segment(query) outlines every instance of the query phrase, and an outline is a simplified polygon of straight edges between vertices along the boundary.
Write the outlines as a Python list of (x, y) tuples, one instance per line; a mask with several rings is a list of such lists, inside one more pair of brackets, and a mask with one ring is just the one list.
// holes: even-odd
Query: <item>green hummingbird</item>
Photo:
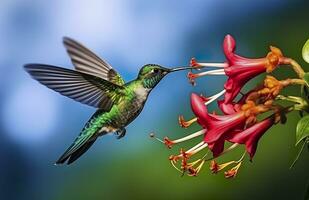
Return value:
[(143, 66), (140, 70), (136, 79), (126, 83), (116, 71), (106, 62), (80, 43), (64, 36), (63, 43), (67, 51), (76, 70), (72, 70), (54, 66), (42, 64), (28, 64), (23, 67), (31, 76), (42, 84), (55, 91), (74, 100), (88, 105), (97, 108), (97, 110), (85, 125), (79, 135), (72, 144), (56, 162), (55, 164), (62, 164), (66, 162), (70, 164), (76, 160), (90, 148), (99, 136), (105, 135), (109, 133), (115, 133), (119, 139), (125, 136), (126, 131), (125, 127), (129, 124), (140, 114), (151, 91), (161, 80), (165, 76), (169, 73), (181, 70), (191, 69), (191, 67), (181, 67), (170, 69), (154, 64), (148, 64)]

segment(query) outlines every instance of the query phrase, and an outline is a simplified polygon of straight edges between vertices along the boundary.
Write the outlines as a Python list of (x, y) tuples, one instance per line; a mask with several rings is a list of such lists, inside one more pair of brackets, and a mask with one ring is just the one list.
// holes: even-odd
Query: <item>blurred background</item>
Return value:
[[(188, 119), (193, 116), (190, 107), (189, 97), (191, 92), (195, 92), (210, 95), (222, 90), (225, 77), (212, 77), (197, 79), (197, 86), (192, 87), (186, 78), (186, 72), (175, 73), (165, 78), (152, 93), (143, 111), (137, 119), (127, 127), (127, 136), (117, 141), (113, 135), (102, 138), (83, 156), (71, 166), (53, 166), (54, 162), (73, 141), (95, 109), (73, 101), (50, 90), (31, 79), (21, 67), (26, 63), (43, 63), (73, 68), (62, 44), (62, 36), (69, 36), (83, 43), (111, 64), (127, 81), (135, 78), (141, 66), (148, 63), (155, 63), (168, 67), (186, 65), (192, 56), (202, 61), (225, 61), (221, 48), (223, 39), (226, 34), (232, 34), (237, 42), (237, 53), (249, 57), (262, 57), (267, 54), (269, 45), (279, 46), (284, 54), (295, 59), (309, 71), (308, 65), (301, 59), (301, 48), (309, 36), (309, 1), (270, 0), (252, 1), (239, 0), (229, 1), (208, 0), (176, 1), (146, 1), (140, 0), (126, 1), (122, 0), (106, 1), (93, 0), (85, 1), (70, 0), (66, 1), (12, 0), (0, 0), (0, 131), (0, 199), (42, 199), (46, 200), (75, 199), (240, 199), (302, 199), (309, 176), (309, 162), (308, 153), (304, 152), (299, 161), (291, 171), (289, 167), (297, 151), (295, 147), (295, 127), (299, 117), (297, 113), (289, 114), (287, 125), (276, 125), (261, 140), (252, 164), (247, 159), (235, 179), (225, 180), (223, 173), (212, 175), (206, 164), (198, 177), (182, 177), (168, 162), (169, 155), (177, 153), (180, 147), (188, 148), (197, 141), (186, 143), (169, 150), (159, 143), (149, 138), (149, 133), (154, 132), (160, 137), (177, 138), (198, 130), (198, 125), (184, 130), (178, 126), (177, 118), (181, 113)], [(280, 78), (295, 75), (288, 67), (283, 67), (274, 73)], [(240, 149), (225, 156), (222, 160), (238, 159), (244, 149)], [(296, 87), (284, 92), (297, 93), (300, 89)], [(256, 85), (260, 77), (248, 84)], [(216, 110), (216, 105), (212, 104), (209, 110)]]

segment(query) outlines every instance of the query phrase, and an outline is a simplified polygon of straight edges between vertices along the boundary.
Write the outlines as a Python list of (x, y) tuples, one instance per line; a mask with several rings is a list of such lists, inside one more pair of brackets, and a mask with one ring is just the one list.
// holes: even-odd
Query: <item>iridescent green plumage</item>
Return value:
[(142, 110), (150, 92), (168, 72), (181, 70), (189, 68), (177, 68), (172, 70), (153, 64), (149, 64), (142, 67), (136, 79), (127, 83), (120, 76), (109, 64), (101, 59), (88, 49), (74, 40), (68, 38), (64, 38), (64, 44), (71, 59), (75, 67), (76, 71), (53, 66), (38, 64), (33, 64), (25, 65), (25, 68), (31, 75), (35, 79), (46, 86), (62, 94), (79, 102), (98, 108), (94, 115), (89, 120), (84, 127), (79, 135), (72, 144), (59, 159), (55, 164), (60, 164), (65, 163), (68, 159), (68, 164), (73, 162), (86, 152), (99, 136), (104, 135), (111, 132), (115, 132), (119, 138), (123, 137), (126, 131), (125, 127), (135, 119), (139, 115)]

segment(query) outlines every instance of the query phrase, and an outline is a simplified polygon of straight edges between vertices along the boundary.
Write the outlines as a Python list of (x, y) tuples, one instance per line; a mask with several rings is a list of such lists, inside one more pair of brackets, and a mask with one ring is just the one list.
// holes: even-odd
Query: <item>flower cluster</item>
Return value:
[[(263, 58), (252, 59), (243, 57), (235, 53), (236, 42), (232, 36), (228, 35), (224, 38), (223, 47), (223, 51), (227, 60), (222, 63), (211, 63), (197, 62), (194, 58), (190, 60), (190, 65), (200, 70), (202, 68), (215, 67), (220, 69), (210, 70), (197, 73), (189, 72), (188, 77), (191, 83), (195, 84), (196, 78), (208, 75), (227, 75), (227, 80), (224, 85), (224, 89), (216, 95), (209, 97), (192, 93), (191, 98), (191, 108), (195, 116), (193, 119), (186, 121), (183, 116), (179, 116), (179, 123), (183, 128), (187, 128), (194, 123), (198, 123), (201, 129), (198, 131), (180, 139), (172, 140), (166, 137), (163, 140), (157, 139), (164, 143), (168, 148), (172, 148), (176, 144), (201, 136), (203, 137), (202, 141), (197, 144), (193, 147), (187, 150), (181, 149), (179, 154), (170, 156), (171, 164), (179, 171), (187, 174), (191, 176), (196, 176), (207, 161), (210, 161), (210, 169), (213, 173), (217, 173), (222, 170), (232, 165), (234, 166), (225, 172), (225, 177), (230, 178), (235, 177), (247, 153), (251, 161), (255, 155), (259, 140), (265, 133), (271, 127), (279, 122), (286, 122), (285, 114), (293, 109), (293, 107), (282, 107), (276, 101), (282, 89), (292, 84), (306, 84), (301, 78), (303, 72), (295, 61), (289, 58), (284, 57), (280, 49), (270, 46), (270, 52)], [(260, 74), (265, 73), (270, 73), (281, 65), (291, 65), (297, 73), (300, 78), (279, 80), (270, 75), (266, 76), (262, 84), (245, 93), (241, 93), (241, 90), (248, 81)], [(232, 150), (239, 145), (245, 145), (246, 150), (239, 160), (230, 161), (222, 164), (218, 164), (215, 159)], [(208, 111), (207, 105), (216, 100), (220, 110), (222, 114), (213, 113)], [(209, 159), (207, 152), (204, 156), (194, 161), (190, 161), (192, 157), (206, 148), (210, 150), (212, 154)], [(263, 112), (269, 115), (263, 118), (259, 117)], [(221, 96), (225, 95), (223, 99), (217, 100)], [(231, 145), (226, 147), (227, 142)]]

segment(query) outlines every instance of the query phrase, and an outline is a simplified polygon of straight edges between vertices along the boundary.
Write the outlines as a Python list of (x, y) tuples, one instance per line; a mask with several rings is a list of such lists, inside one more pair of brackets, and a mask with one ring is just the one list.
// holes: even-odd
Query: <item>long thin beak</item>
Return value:
[(169, 72), (173, 72), (177, 71), (186, 70), (193, 69), (193, 67), (185, 66), (183, 67), (178, 67), (170, 69), (169, 68)]

